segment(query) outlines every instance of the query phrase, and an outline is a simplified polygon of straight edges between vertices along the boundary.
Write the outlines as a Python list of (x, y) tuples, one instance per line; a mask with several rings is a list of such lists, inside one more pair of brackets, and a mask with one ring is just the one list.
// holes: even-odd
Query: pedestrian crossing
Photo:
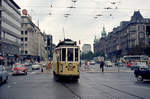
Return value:
[[(94, 72), (92, 73), (97, 72), (102, 72), (102, 70), (98, 69), (87, 69), (89, 70), (85, 69), (82, 69), (79, 71), (83, 72), (87, 72), (91, 73)], [(111, 72), (109, 73), (114, 72), (128, 72), (126, 73), (131, 72), (135, 72), (132, 70), (127, 69), (129, 70), (110, 70), (106, 69), (106, 70), (103, 71), (106, 72)]]

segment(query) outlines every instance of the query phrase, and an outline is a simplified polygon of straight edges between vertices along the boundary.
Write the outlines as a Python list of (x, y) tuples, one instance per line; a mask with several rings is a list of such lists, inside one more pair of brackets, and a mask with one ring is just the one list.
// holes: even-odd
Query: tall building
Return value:
[(93, 48), (94, 46), (93, 50), (94, 48), (94, 53), (96, 53), (100, 55), (101, 53), (101, 55), (105, 53), (104, 51), (105, 47), (105, 38), (107, 35), (106, 30), (105, 32), (105, 27), (103, 27), (103, 29), (101, 33), (101, 38), (100, 39), (96, 39), (95, 37), (94, 44)]
[(39, 61), (44, 59), (45, 55), (45, 51), (44, 46), (45, 46), (44, 39), (44, 34), (40, 31), (39, 27), (35, 25), (32, 21), (32, 19), (30, 15), (24, 15), (20, 18), (22, 19), (21, 37), (21, 49), (22, 61), (24, 61), (26, 59), (33, 61)]
[[(48, 52), (48, 55), (49, 59), (52, 59), (53, 55), (53, 48), (54, 50), (53, 45), (53, 39), (52, 35), (48, 34), (50, 35), (46, 35), (45, 33), (45, 50), (49, 51)], [(46, 53), (47, 53), (47, 52), (46, 51)]]
[(6, 58), (7, 60), (8, 66), (9, 64), (10, 63), (15, 62), (17, 59), (20, 53), (18, 52), (20, 52), (19, 47), (20, 49), (20, 42), (21, 34), (20, 36), (21, 28), (21, 15), (19, 9), (20, 11), (20, 7), (13, 1), (15, 0), (0, 0), (0, 55)]
[[(119, 24), (121, 25), (112, 29), (114, 30), (108, 34), (104, 39), (104, 47), (105, 48), (101, 49), (109, 58), (114, 59), (119, 58), (125, 55), (141, 55), (145, 54), (146, 55), (150, 55), (149, 51), (150, 49), (150, 18), (145, 18), (141, 15), (140, 11), (135, 11), (130, 21), (123, 21)], [(98, 48), (101, 46), (102, 46), (101, 41), (100, 41), (94, 44), (94, 50), (97, 51), (101, 51)], [(97, 47), (98, 45), (99, 47)]]
[(91, 51), (91, 45), (89, 44), (84, 44), (82, 47), (82, 53), (87, 53)]

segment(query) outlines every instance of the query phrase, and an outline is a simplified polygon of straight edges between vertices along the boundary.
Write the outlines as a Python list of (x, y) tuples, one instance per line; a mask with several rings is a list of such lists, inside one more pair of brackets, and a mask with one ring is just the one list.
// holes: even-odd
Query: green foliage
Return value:
[(86, 60), (92, 60), (94, 57), (103, 56), (104, 58), (105, 54), (103, 52), (99, 53), (94, 53), (90, 51), (91, 52), (86, 53), (82, 53), (81, 55), (81, 59)]
[(94, 55), (93, 52), (89, 51), (91, 52), (86, 53), (82, 53), (81, 55), (81, 59), (88, 60), (89, 60), (93, 59)]

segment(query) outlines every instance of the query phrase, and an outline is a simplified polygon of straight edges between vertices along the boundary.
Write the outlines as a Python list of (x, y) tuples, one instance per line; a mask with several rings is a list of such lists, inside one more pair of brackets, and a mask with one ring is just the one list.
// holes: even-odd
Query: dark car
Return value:
[(143, 66), (145, 67), (140, 67), (134, 71), (135, 76), (137, 79), (137, 81), (143, 81), (145, 79), (150, 79), (150, 67), (147, 67)]

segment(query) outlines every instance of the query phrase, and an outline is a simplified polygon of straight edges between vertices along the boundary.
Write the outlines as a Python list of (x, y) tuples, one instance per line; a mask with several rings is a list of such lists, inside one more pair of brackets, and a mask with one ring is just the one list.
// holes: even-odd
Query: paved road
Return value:
[(115, 72), (104, 72), (106, 73), (98, 72), (81, 72), (81, 77), (78, 83), (74, 82), (55, 82), (53, 79), (53, 75), (51, 74), (45, 74), (47, 73), (42, 74), (38, 71), (36, 72), (31, 72), (26, 76), (22, 75), (18, 76), (10, 76), (9, 79), (8, 83), (4, 84), (0, 86), (0, 99), (149, 99), (150, 97), (150, 93), (149, 95), (150, 89), (150, 81), (141, 82), (137, 82), (135, 78), (134, 77), (133, 72), (119, 72), (121, 73)]

